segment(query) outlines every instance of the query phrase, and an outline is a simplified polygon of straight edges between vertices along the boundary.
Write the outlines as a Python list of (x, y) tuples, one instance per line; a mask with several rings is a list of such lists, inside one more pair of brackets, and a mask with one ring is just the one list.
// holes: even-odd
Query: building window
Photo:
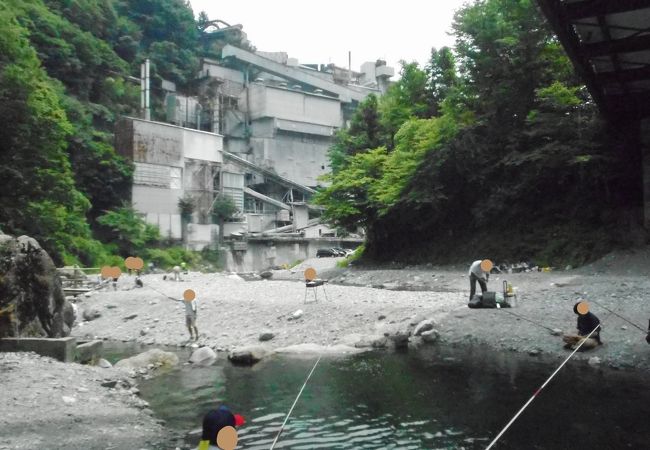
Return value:
[(168, 188), (170, 184), (170, 171), (168, 166), (143, 163), (136, 162), (133, 178), (134, 185), (144, 185), (157, 187)]
[(182, 189), (182, 169), (180, 168), (174, 167), (170, 167), (169, 169), (170, 179), (169, 188), (172, 189)]

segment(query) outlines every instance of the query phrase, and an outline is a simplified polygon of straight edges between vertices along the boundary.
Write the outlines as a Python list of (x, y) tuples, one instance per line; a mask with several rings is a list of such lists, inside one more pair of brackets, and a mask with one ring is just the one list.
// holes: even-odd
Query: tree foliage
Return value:
[[(156, 85), (162, 77), (176, 82), (180, 89), (188, 87), (198, 68), (200, 34), (188, 3), (180, 0), (8, 0), (0, 4), (0, 118), (6, 125), (0, 132), (0, 177), (3, 181), (3, 191), (0, 195), (0, 227), (7, 233), (32, 235), (41, 241), (57, 263), (70, 262), (94, 263), (106, 259), (115, 248), (100, 243), (96, 238), (109, 242), (115, 233), (97, 221), (98, 217), (113, 213), (124, 216), (123, 202), (130, 199), (132, 168), (113, 148), (113, 130), (116, 119), (122, 115), (138, 115), (139, 87), (129, 77), (139, 77), (139, 65), (146, 57), (152, 60), (153, 103), (161, 103)], [(125, 236), (118, 250), (127, 251)]]
[[(615, 138), (602, 123), (597, 110), (573, 71), (569, 61), (531, 0), (482, 0), (467, 4), (456, 13), (453, 26), (456, 48), (433, 49), (429, 63), (422, 71), (415, 63), (403, 64), (400, 78), (377, 103), (377, 115), (368, 115), (370, 102), (361, 105), (347, 130), (340, 131), (330, 154), (334, 171), (329, 184), (316, 198), (327, 209), (325, 215), (333, 224), (350, 229), (364, 225), (368, 237), (366, 257), (377, 259), (459, 261), (481, 254), (499, 258), (536, 258), (543, 264), (562, 261), (579, 263), (602, 254), (615, 240), (616, 208), (634, 202), (636, 162), (610, 149)], [(381, 139), (370, 141), (367, 131), (378, 122)]]
[(133, 255), (142, 254), (150, 246), (155, 244), (161, 239), (158, 230), (155, 226), (148, 224), (138, 215), (131, 205), (125, 204), (116, 210), (108, 211), (97, 219), (100, 224), (109, 229), (112, 234), (111, 242), (115, 243), (118, 247), (120, 254), (127, 255)]

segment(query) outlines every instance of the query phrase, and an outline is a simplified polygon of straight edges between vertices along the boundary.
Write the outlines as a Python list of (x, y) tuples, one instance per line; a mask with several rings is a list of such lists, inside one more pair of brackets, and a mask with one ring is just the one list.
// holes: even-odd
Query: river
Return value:
[[(416, 353), (369, 353), (342, 358), (323, 358), (313, 374), (276, 447), (280, 449), (483, 449), (553, 371), (557, 363), (476, 346), (427, 349)], [(569, 362), (499, 441), (498, 449), (650, 449), (650, 392), (647, 374), (589, 367), (583, 362)], [(239, 429), (239, 449), (268, 449), (316, 358), (275, 356), (252, 367), (235, 367), (223, 358), (210, 367), (182, 366), (139, 384), (141, 396), (150, 403), (152, 410), (173, 429), (185, 432), (201, 427), (202, 414), (222, 401), (235, 412), (245, 416), (247, 423)], [(188, 353), (179, 353), (182, 362), (187, 360)]]

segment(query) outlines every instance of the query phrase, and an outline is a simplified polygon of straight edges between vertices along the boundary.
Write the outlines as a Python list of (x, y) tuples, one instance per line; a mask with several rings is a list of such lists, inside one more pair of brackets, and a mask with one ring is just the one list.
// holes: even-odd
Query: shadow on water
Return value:
[[(483, 449), (557, 366), (508, 353), (500, 353), (480, 347), (445, 348), (431, 348), (414, 354), (370, 353), (344, 358), (322, 359), (303, 394), (276, 448), (307, 449)], [(596, 369), (574, 361), (563, 369), (507, 432), (498, 445), (498, 449), (596, 449), (647, 448), (650, 441), (650, 393), (647, 374)], [(141, 395), (170, 428), (184, 432), (200, 428), (203, 414), (221, 401), (246, 417), (247, 423), (239, 429), (239, 449), (268, 449), (315, 359), (273, 357), (251, 368), (233, 366), (223, 358), (211, 367), (184, 366), (139, 384)], [(187, 351), (178, 356), (186, 362)]]

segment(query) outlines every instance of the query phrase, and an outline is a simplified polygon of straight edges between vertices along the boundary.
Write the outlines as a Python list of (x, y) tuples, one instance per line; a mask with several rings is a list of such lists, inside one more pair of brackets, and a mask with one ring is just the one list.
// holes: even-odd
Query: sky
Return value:
[(324, 64), (333, 63), (342, 67), (348, 67), (348, 51), (352, 51), (352, 68), (357, 71), (363, 62), (383, 59), (398, 72), (400, 60), (417, 61), (421, 66), (426, 64), (432, 47), (453, 46), (453, 37), (449, 35), (454, 12), (468, 0), (402, 0), (398, 1), (360, 0), (329, 0), (325, 1), (301, 0), (252, 0), (244, 1), (190, 0), (195, 15), (204, 10), (211, 20), (220, 19), (232, 25), (241, 24), (249, 39), (259, 51), (284, 51), (302, 64), (317, 63)]

